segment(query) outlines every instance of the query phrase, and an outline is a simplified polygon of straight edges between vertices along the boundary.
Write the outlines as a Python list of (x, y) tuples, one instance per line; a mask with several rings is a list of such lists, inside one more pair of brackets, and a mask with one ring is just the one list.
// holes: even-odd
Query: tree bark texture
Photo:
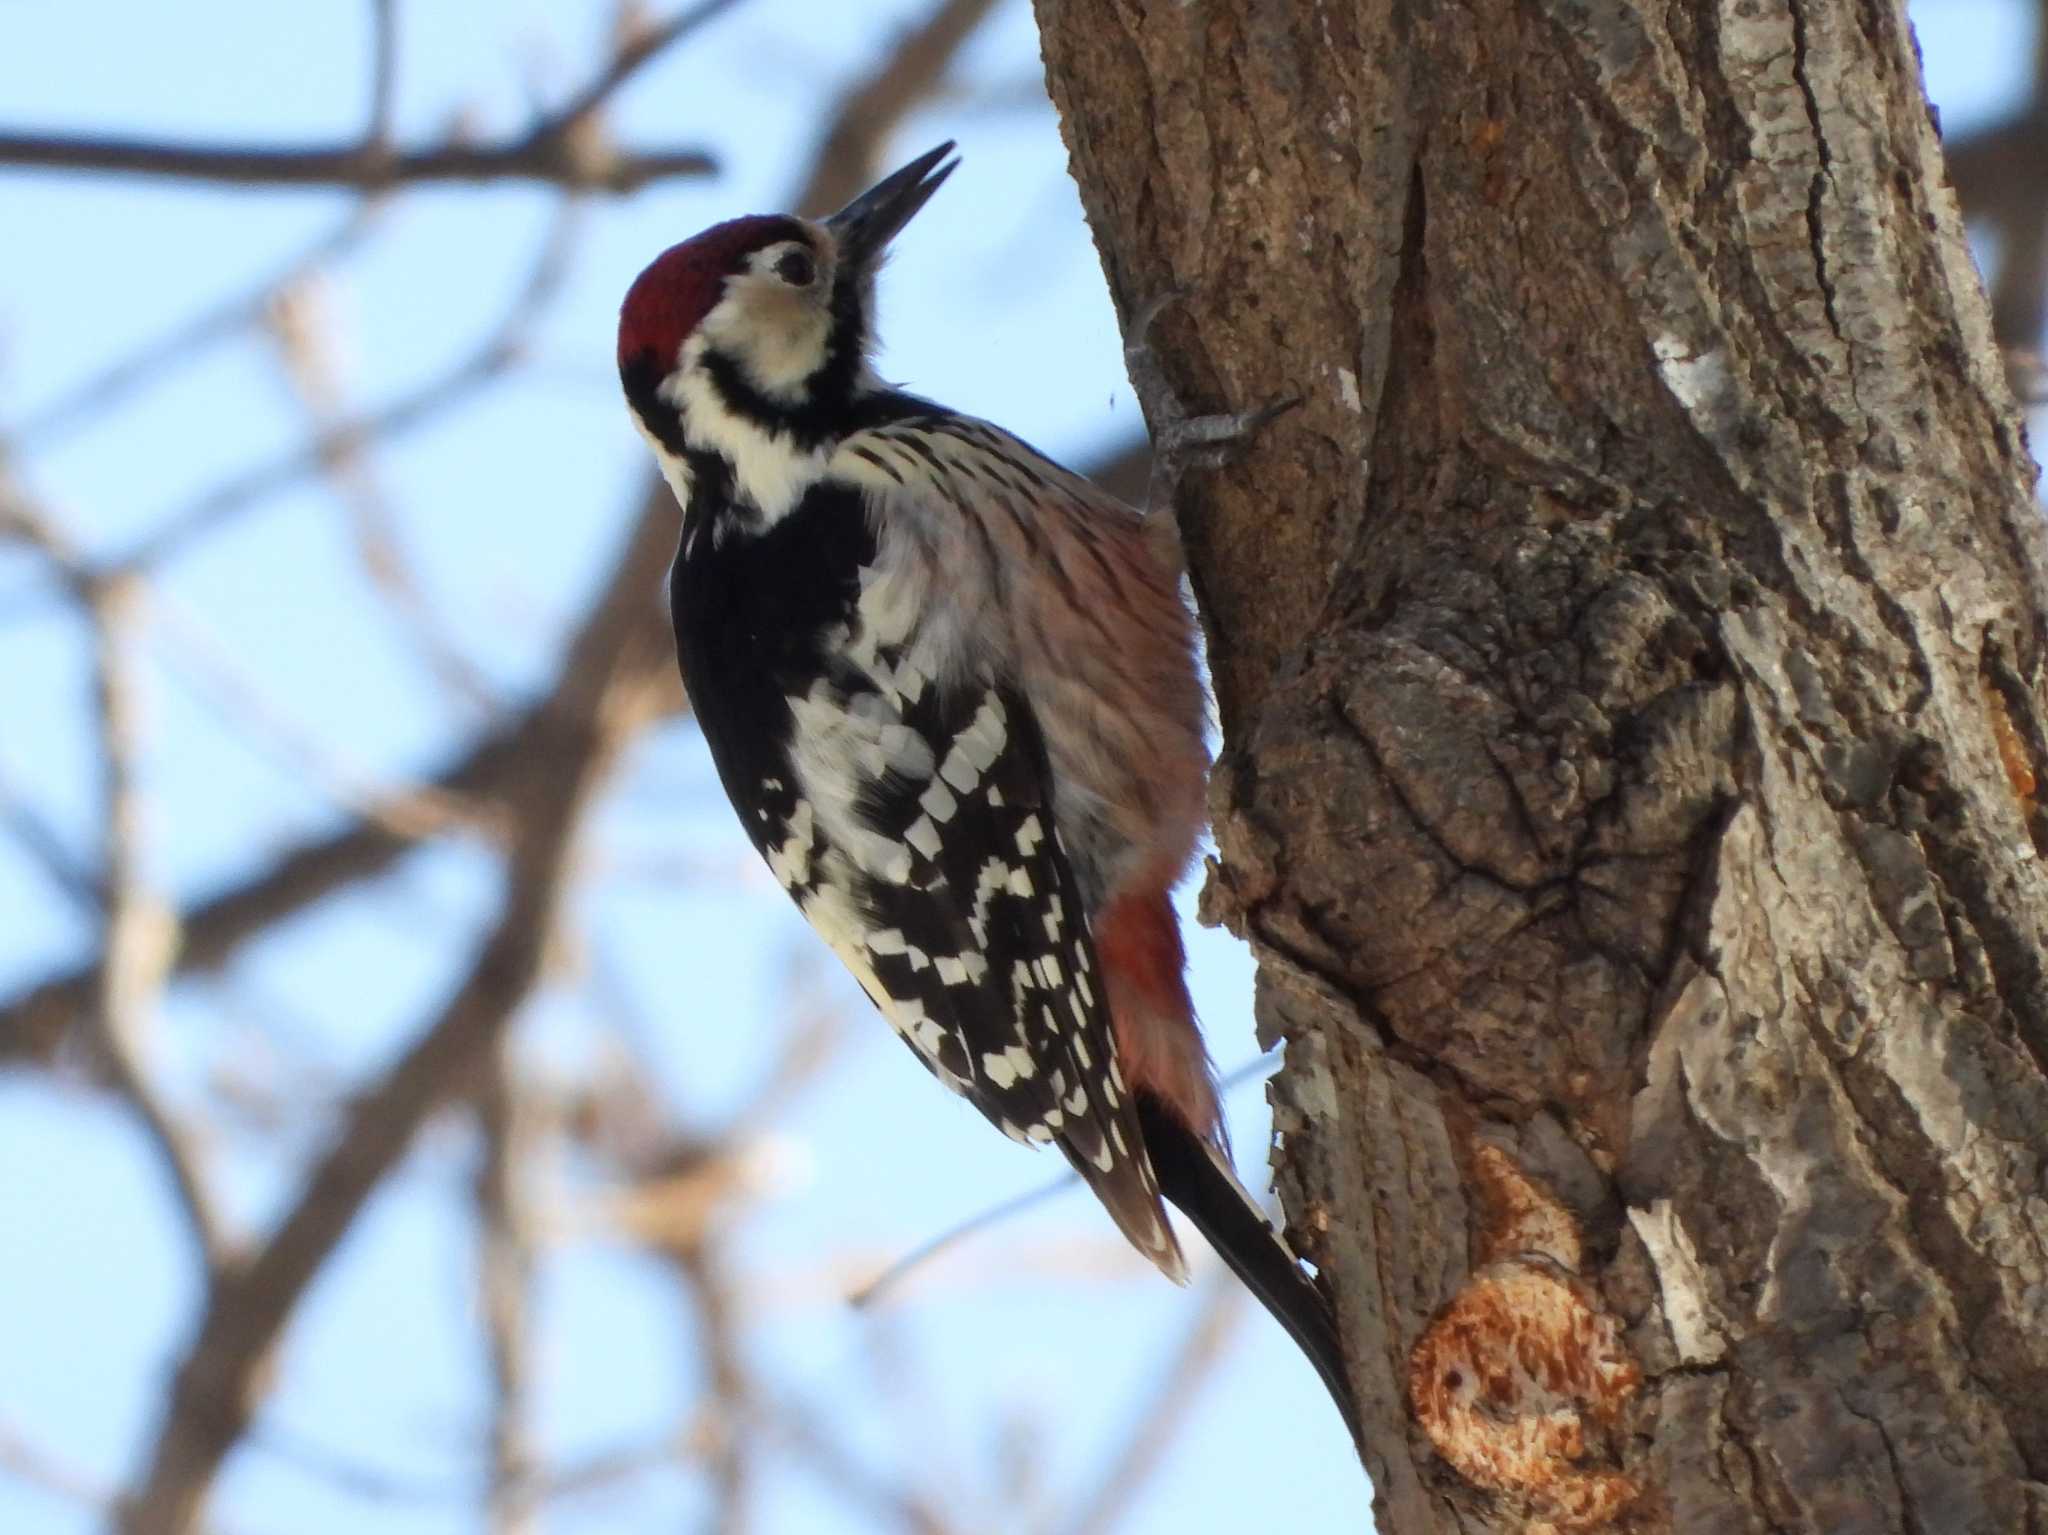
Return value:
[(1290, 1040), (1275, 1094), (1284, 1205), (1337, 1295), (1383, 1531), (2015, 1532), (2048, 1529), (2048, 822), (2034, 800), (2044, 745), (2048, 565), (2027, 457), (1897, 0), (1468, 0), (1038, 1), (1049, 79), (1120, 308), (1180, 289), (1151, 338), (1184, 406), (1212, 410), (1303, 397), (1234, 467), (1189, 484), (1179, 507), (1224, 725), (1207, 908), (1256, 947), (1261, 1028)]

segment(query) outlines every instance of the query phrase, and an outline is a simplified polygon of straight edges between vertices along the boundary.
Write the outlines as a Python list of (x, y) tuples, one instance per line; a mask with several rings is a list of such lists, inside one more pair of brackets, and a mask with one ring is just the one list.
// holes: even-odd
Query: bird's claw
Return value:
[(1252, 410), (1195, 416), (1179, 415), (1167, 423), (1154, 440), (1154, 456), (1172, 458), (1183, 471), (1188, 468), (1217, 469), (1235, 460), (1254, 436), (1274, 420), (1302, 404), (1300, 396), (1291, 396)]
[(1164, 310), (1187, 297), (1188, 289), (1171, 288), (1145, 301), (1131, 318), (1125, 348), (1126, 366), (1152, 428), (1153, 459), (1146, 510), (1170, 509), (1181, 481), (1189, 470), (1213, 471), (1237, 460), (1248, 442), (1264, 427), (1302, 402), (1296, 395), (1251, 410), (1197, 415), (1188, 412), (1167, 380), (1151, 340), (1151, 331)]

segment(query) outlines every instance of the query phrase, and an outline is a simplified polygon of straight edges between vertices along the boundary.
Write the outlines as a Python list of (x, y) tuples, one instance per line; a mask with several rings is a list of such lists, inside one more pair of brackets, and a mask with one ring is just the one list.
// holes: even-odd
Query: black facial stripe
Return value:
[(652, 350), (642, 350), (620, 367), (622, 385), (630, 406), (645, 428), (665, 450), (679, 457), (686, 454), (679, 410), (660, 397), (659, 388), (665, 374)]
[(689, 502), (684, 509), (686, 526), (724, 516), (743, 523), (758, 518), (758, 510), (738, 497), (732, 466), (722, 455), (699, 449), (688, 449), (682, 455), (689, 470), (691, 491)]
[(860, 273), (836, 272), (830, 300), (832, 323), (824, 363), (812, 382), (812, 396), (843, 400), (849, 396), (866, 350), (868, 331), (868, 308), (872, 295), (865, 287)]
[(792, 404), (771, 399), (752, 385), (738, 361), (717, 348), (706, 348), (701, 357), (701, 366), (725, 409), (769, 432), (790, 435), (799, 451), (813, 451), (835, 434), (845, 417), (837, 402), (825, 402), (813, 387), (800, 401)]
[(714, 348), (706, 348), (699, 361), (722, 405), (730, 412), (770, 433), (785, 435), (799, 451), (813, 451), (860, 430), (929, 412), (930, 403), (898, 391), (884, 390), (856, 398), (852, 393), (853, 367), (840, 367), (837, 351), (808, 382), (803, 397), (793, 404), (770, 398), (753, 386), (736, 360)]

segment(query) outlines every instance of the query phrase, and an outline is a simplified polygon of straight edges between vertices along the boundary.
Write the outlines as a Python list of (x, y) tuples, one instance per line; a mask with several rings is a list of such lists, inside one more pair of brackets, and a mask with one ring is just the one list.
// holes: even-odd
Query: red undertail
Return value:
[(1108, 901), (1093, 927), (1118, 1043), (1120, 1063), (1161, 1193), (1188, 1217), (1230, 1268), (1303, 1350), (1357, 1439), (1359, 1421), (1329, 1300), (1304, 1269), (1235, 1175), (1222, 1125), (1216, 1089), (1185, 982), (1185, 953), (1166, 887), (1152, 884)]
[(1197, 1137), (1222, 1144), (1222, 1125), (1212, 1072), (1185, 983), (1185, 954), (1167, 886), (1150, 882), (1112, 897), (1092, 924), (1095, 948), (1108, 989), (1108, 1002), (1119, 1046), (1119, 1064), (1129, 1092), (1150, 1095), (1178, 1114)]

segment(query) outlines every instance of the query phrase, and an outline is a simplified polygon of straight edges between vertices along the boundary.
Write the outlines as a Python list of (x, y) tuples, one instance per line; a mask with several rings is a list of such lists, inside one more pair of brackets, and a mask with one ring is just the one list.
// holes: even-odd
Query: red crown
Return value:
[(747, 216), (718, 224), (660, 254), (635, 280), (624, 299), (620, 315), (618, 360), (621, 367), (651, 351), (664, 374), (673, 367), (680, 347), (720, 299), (725, 278), (739, 269), (748, 254), (778, 241), (802, 237), (801, 225), (786, 216)]

